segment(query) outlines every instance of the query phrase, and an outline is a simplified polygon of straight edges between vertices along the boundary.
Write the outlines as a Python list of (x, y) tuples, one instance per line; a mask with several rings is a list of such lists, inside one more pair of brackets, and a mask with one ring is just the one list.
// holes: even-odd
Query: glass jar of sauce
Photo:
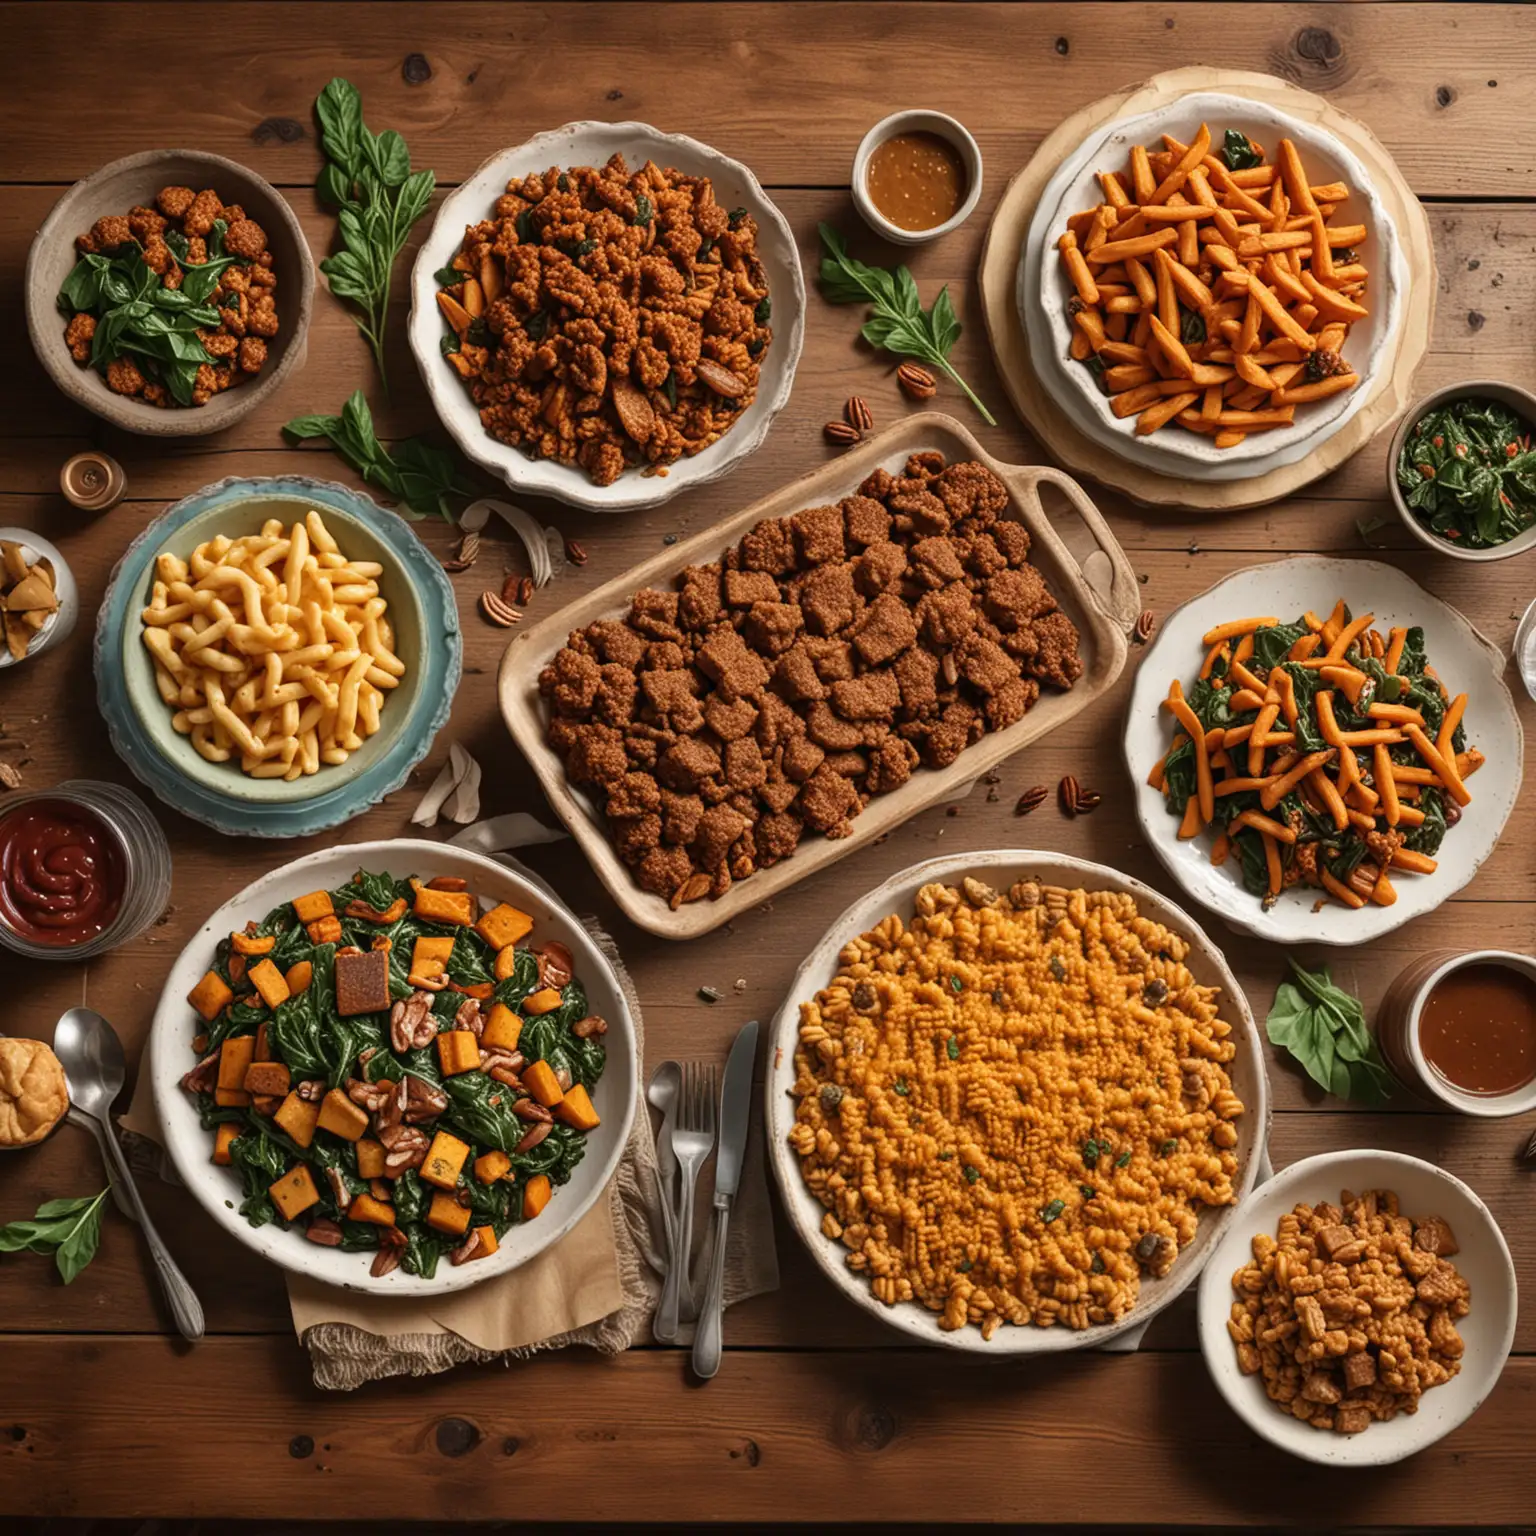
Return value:
[(171, 865), (169, 845), (158, 823), (135, 796), (116, 785), (78, 779), (46, 790), (8, 796), (0, 804), (0, 945), (34, 959), (77, 960), (107, 952), (137, 935), (162, 914), (170, 893)]
[(1424, 955), (1400, 975), (1388, 991), (1377, 1019), (1377, 1037), (1389, 1065), (1407, 1085), (1464, 1113), (1482, 1117), (1510, 1116), (1536, 1108), (1536, 958), (1509, 951), (1439, 952)]

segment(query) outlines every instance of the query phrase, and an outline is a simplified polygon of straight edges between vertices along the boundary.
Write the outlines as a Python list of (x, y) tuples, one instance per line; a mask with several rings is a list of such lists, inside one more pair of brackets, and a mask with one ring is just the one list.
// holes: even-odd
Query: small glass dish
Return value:
[(162, 828), (135, 795), (114, 784), (87, 780), (72, 780), (44, 789), (8, 795), (0, 812), (0, 838), (7, 824), (29, 805), (52, 803), (79, 808), (110, 838), (122, 864), (123, 887), (115, 916), (100, 932), (77, 943), (43, 944), (17, 931), (0, 912), (0, 946), (32, 959), (51, 961), (79, 961), (111, 951), (141, 933), (163, 913), (171, 891), (172, 860), (168, 842)]
[[(982, 185), (982, 155), (974, 138), (958, 120), (946, 114), (926, 109), (911, 109), (892, 114), (873, 126), (862, 139), (854, 158), (851, 182), (852, 198), (861, 216), (875, 233), (891, 243), (909, 246), (923, 244), (950, 233), (964, 223), (978, 204)], [(949, 144), (958, 156), (966, 176), (965, 192), (959, 207), (950, 218), (928, 229), (912, 230), (901, 228), (878, 210), (868, 190), (869, 162), (875, 150), (899, 134), (931, 133)]]

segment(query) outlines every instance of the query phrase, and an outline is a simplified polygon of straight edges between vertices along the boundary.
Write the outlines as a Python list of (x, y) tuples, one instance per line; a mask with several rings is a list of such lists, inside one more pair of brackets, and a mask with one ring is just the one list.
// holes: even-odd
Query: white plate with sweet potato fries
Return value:
[(1238, 96), (1199, 92), (1150, 114), (1108, 125), (1068, 159), (1042, 193), (1019, 266), (1018, 304), (1033, 352), (1079, 427), (1112, 452), (1155, 470), (1229, 480), (1297, 460), (1342, 426), (1365, 400), (1361, 385), (1390, 349), (1408, 276), (1395, 228), (1356, 158), (1316, 125)]
[(1150, 845), (1186, 891), (1238, 929), (1278, 942), (1352, 945), (1370, 941), (1433, 909), (1468, 883), (1494, 848), (1520, 791), (1524, 736), (1503, 676), (1505, 656), (1460, 614), (1391, 566), (1369, 561), (1300, 557), (1236, 572), (1167, 619), (1136, 676), (1124, 744), (1141, 826)]

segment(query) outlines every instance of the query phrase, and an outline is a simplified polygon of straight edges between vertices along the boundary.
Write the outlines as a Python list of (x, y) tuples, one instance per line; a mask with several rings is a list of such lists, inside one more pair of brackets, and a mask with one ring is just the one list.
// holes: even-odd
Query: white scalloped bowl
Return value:
[[(1316, 125), (1267, 105), (1225, 93), (1194, 92), (1151, 112), (1104, 125), (1066, 160), (1042, 192), (1020, 255), (1015, 300), (1037, 368), (1076, 427), (1118, 457), (1156, 472), (1218, 481), (1249, 478), (1301, 460), (1340, 429), (1365, 405), (1369, 377), (1388, 362), (1395, 347), (1409, 277), (1396, 228), (1358, 159), (1333, 136)], [(1068, 358), (1073, 326), (1066, 307), (1073, 291), (1062, 264), (1054, 258), (1055, 242), (1069, 215), (1097, 205), (1102, 195), (1095, 176), (1100, 169), (1121, 169), (1133, 143), (1154, 144), (1164, 132), (1188, 143), (1205, 121), (1216, 139), (1230, 126), (1258, 139), (1271, 159), (1279, 136), (1294, 139), (1314, 184), (1343, 179), (1352, 195), (1336, 209), (1332, 222), (1367, 226), (1363, 258), (1369, 268), (1369, 317), (1352, 327), (1342, 353), (1363, 381), (1354, 390), (1299, 408), (1295, 427), (1253, 434), (1235, 448), (1220, 450), (1200, 435), (1175, 428), (1138, 438), (1132, 420), (1118, 419), (1088, 370)]]
[[(1198, 1290), (1198, 1330), (1206, 1365), (1218, 1390), (1251, 1431), (1298, 1458), (1327, 1466), (1381, 1466), (1403, 1460), (1441, 1439), (1468, 1420), (1495, 1387), (1512, 1347), (1518, 1311), (1517, 1272), (1495, 1216), (1465, 1183), (1431, 1163), (1396, 1152), (1351, 1149), (1317, 1155), (1280, 1170), (1242, 1203), (1211, 1255)], [(1298, 1203), (1336, 1202), (1345, 1188), (1357, 1193), (1386, 1188), (1398, 1195), (1402, 1212), (1413, 1217), (1441, 1216), (1449, 1223), (1461, 1249), (1452, 1261), (1471, 1286), (1471, 1310), (1457, 1325), (1466, 1345), (1459, 1374), (1422, 1395), (1418, 1409), (1350, 1435), (1314, 1429), (1268, 1399), (1258, 1376), (1243, 1376), (1226, 1326), (1234, 1296), (1230, 1278), (1252, 1260), (1251, 1240), (1259, 1233), (1275, 1234), (1278, 1220)]]
[[(799, 254), (787, 221), (746, 166), (689, 137), (662, 132), (644, 123), (570, 122), (489, 158), (443, 202), (412, 269), (409, 344), (440, 419), (466, 457), (516, 491), (549, 497), (596, 512), (622, 512), (660, 504), (678, 494), (723, 477), (761, 445), (776, 415), (788, 401), (803, 339), (806, 299)], [(756, 397), (727, 434), (700, 453), (667, 466), (665, 474), (644, 475), (638, 467), (627, 470), (610, 486), (598, 486), (581, 467), (532, 458), (489, 435), (463, 382), (439, 349), (443, 328), (434, 273), (451, 262), (461, 244), (465, 228), (489, 218), (509, 179), (559, 166), (602, 165), (617, 151), (634, 167), (648, 160), (712, 180), (717, 202), (727, 207), (746, 207), (759, 228), (758, 252), (769, 279), (774, 335), (763, 363)]]
[[(768, 1155), (790, 1223), (834, 1288), (856, 1306), (904, 1334), (908, 1341), (1002, 1359), (1093, 1348), (1134, 1350), (1142, 1328), (1195, 1280), (1261, 1175), (1271, 1115), (1263, 1050), (1246, 997), (1218, 947), (1181, 909), (1151, 887), (1106, 866), (1052, 852), (997, 850), (954, 855), (909, 866), (855, 902), (831, 923), (798, 972), (771, 1026), (764, 1086)], [(1194, 1241), (1182, 1249), (1170, 1272), (1159, 1280), (1143, 1276), (1138, 1301), (1124, 1317), (1079, 1331), (1062, 1327), (1004, 1326), (985, 1342), (978, 1327), (942, 1330), (939, 1316), (914, 1301), (887, 1307), (874, 1297), (867, 1279), (846, 1267), (846, 1250), (821, 1231), (825, 1208), (807, 1186), (787, 1137), (795, 1122), (794, 1065), (800, 1006), (836, 975), (841, 947), (894, 913), (909, 921), (917, 892), (932, 881), (955, 884), (969, 874), (1001, 890), (1026, 878), (1073, 888), (1121, 891), (1133, 895), (1142, 914), (1182, 935), (1190, 945), (1186, 963), (1198, 982), (1221, 989), (1220, 1014), (1231, 1024), (1237, 1052), (1229, 1074), (1246, 1111), (1239, 1119), (1237, 1202), (1202, 1212)]]
[[(1461, 615), (1394, 567), (1371, 561), (1302, 556), (1238, 571), (1180, 607), (1164, 620), (1134, 679), (1124, 735), (1124, 750), (1142, 836), (1184, 891), (1234, 928), (1272, 942), (1353, 946), (1370, 942), (1433, 910), (1467, 884), (1494, 849), (1519, 795), (1523, 770), (1523, 731), (1503, 675), (1507, 657)], [(1269, 912), (1243, 886), (1238, 859), (1211, 866), (1208, 834), (1180, 841), (1177, 818), (1146, 780), (1172, 741), (1171, 717), (1161, 708), (1173, 677), (1187, 684), (1197, 673), (1205, 651), (1200, 637), (1221, 622), (1255, 614), (1271, 614), (1289, 623), (1306, 610), (1327, 613), (1341, 596), (1355, 614), (1375, 613), (1377, 627), (1421, 625), (1430, 662), (1453, 695), (1464, 690), (1471, 697), (1463, 724), (1468, 739), (1487, 759), (1470, 784), (1472, 799), (1441, 845), (1435, 873), (1398, 878), (1396, 904), (1346, 911), (1334, 902), (1313, 913), (1318, 890), (1300, 885), (1283, 892)]]

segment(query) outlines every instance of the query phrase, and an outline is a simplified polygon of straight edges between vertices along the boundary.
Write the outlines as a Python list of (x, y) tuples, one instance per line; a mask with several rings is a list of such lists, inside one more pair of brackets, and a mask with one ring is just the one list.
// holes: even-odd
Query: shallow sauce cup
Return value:
[[(855, 156), (851, 180), (852, 196), (859, 213), (875, 234), (899, 246), (924, 244), (960, 227), (978, 204), (982, 182), (982, 157), (976, 141), (960, 122), (947, 114), (921, 108), (894, 113), (876, 124), (862, 139)], [(929, 133), (947, 142), (959, 156), (966, 180), (960, 203), (952, 217), (925, 230), (907, 230), (889, 220), (876, 206), (868, 188), (870, 160), (876, 149), (898, 135)]]

